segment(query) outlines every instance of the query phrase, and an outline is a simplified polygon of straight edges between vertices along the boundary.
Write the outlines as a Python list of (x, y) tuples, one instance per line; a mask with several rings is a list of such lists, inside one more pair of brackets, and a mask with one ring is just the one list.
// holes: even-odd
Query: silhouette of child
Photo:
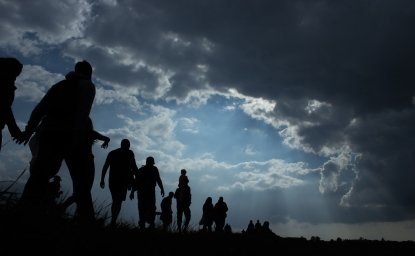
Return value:
[(182, 169), (181, 172), (181, 174), (179, 178), (179, 182), (178, 186), (180, 187), (184, 187), (184, 186), (188, 185), (189, 181), (189, 180), (186, 174), (188, 172), (184, 169)]
[(172, 222), (173, 217), (172, 204), (172, 200), (174, 196), (174, 192), (170, 191), (167, 197), (163, 198), (161, 204), (160, 203), (161, 209), (160, 219), (163, 223), (163, 230), (167, 230), (167, 229)]

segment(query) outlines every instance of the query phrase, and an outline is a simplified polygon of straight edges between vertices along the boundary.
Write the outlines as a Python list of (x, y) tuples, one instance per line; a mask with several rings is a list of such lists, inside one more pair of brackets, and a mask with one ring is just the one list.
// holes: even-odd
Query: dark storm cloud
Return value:
[[(388, 205), (395, 207), (401, 207), (408, 209), (407, 214), (413, 218), (415, 214), (414, 208), (415, 192), (413, 184), (414, 174), (415, 139), (414, 135), (415, 125), (415, 111), (413, 109), (399, 112), (391, 111), (382, 115), (373, 116), (370, 120), (366, 120), (357, 123), (353, 130), (349, 133), (351, 141), (355, 151), (362, 153), (362, 157), (357, 166), (360, 171), (359, 182), (356, 183), (353, 189), (352, 202), (362, 203), (367, 202), (374, 204), (383, 206)], [(363, 199), (362, 194), (369, 198)]]
[[(415, 52), (412, 46), (415, 40), (412, 28), (415, 23), (414, 4), (410, 1), (265, 1), (258, 2), (248, 1), (177, 1), (173, 2), (159, 1), (146, 2), (134, 1), (136, 21), (140, 24), (150, 22), (150, 28), (143, 25), (135, 28), (136, 33), (128, 33), (129, 37), (143, 37), (131, 42), (147, 42), (141, 46), (145, 49), (153, 49), (150, 54), (169, 66), (175, 63), (180, 71), (185, 63), (193, 65), (201, 61), (209, 65), (208, 79), (213, 86), (237, 86), (240, 91), (249, 95), (268, 97), (279, 97), (283, 95), (300, 99), (305, 96), (323, 101), (352, 104), (356, 112), (378, 111), (384, 108), (403, 108), (411, 104), (411, 97), (414, 93), (412, 71)], [(159, 36), (161, 31), (174, 33), (193, 44), (181, 53), (182, 57), (174, 49), (162, 44), (151, 44), (151, 40)], [(203, 38), (209, 40), (214, 46), (214, 55), (204, 54), (199, 51), (194, 55), (194, 43)], [(116, 23), (124, 23), (117, 19)]]
[[(198, 64), (204, 64), (208, 66), (207, 81), (219, 90), (230, 87), (235, 87), (244, 94), (274, 99), (281, 97), (314, 99), (352, 106), (356, 113), (376, 112), (385, 108), (403, 108), (411, 105), (414, 79), (411, 75), (415, 51), (412, 46), (415, 40), (411, 27), (415, 22), (413, 2), (409, 1), (265, 1), (258, 2), (252, 1), (130, 1), (122, 1), (115, 11), (111, 6), (98, 6), (95, 12), (99, 13), (87, 31), (93, 40), (109, 47), (121, 46), (131, 50), (132, 57), (145, 60), (147, 63), (174, 71), (172, 93), (183, 94), (183, 90), (197, 89), (199, 85), (192, 78)], [(203, 51), (203, 41), (212, 44), (212, 51)], [(192, 84), (193, 87), (181, 87), (181, 84)], [(182, 41), (173, 41), (174, 34)]]
[[(207, 79), (210, 84), (219, 90), (233, 86), (246, 95), (278, 100), (276, 115), (297, 126), (297, 133), (302, 144), (318, 152), (325, 147), (340, 148), (346, 145), (351, 151), (362, 154), (361, 160), (356, 167), (357, 175), (349, 199), (360, 205), (382, 206), (384, 218), (396, 204), (407, 205), (413, 211), (411, 204), (415, 190), (406, 180), (413, 180), (414, 152), (414, 107), (412, 101), (414, 94), (414, 83), (415, 35), (412, 31), (415, 24), (415, 4), (410, 1), (266, 1), (257, 2), (247, 1), (211, 1), (202, 3), (193, 1), (182, 1), (168, 6), (154, 4), (163, 14), (160, 23), (164, 29), (174, 32), (190, 41), (203, 37), (213, 44), (213, 55), (205, 54), (203, 60), (208, 67)], [(309, 114), (305, 110), (308, 102), (313, 99), (329, 104), (329, 112)], [(178, 63), (177, 73), (186, 72)], [(190, 54), (187, 63), (196, 59)]]

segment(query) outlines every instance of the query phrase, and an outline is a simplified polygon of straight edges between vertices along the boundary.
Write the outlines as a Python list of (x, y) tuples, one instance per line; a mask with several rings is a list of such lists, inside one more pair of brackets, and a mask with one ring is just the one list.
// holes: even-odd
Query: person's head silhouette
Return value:
[(87, 78), (91, 79), (92, 75), (92, 67), (89, 62), (88, 62), (84, 60), (82, 61), (80, 61), (75, 64), (75, 72), (85, 75)]
[(129, 149), (130, 147), (130, 143), (128, 139), (123, 139), (121, 142), (121, 148), (124, 149)]
[(23, 67), (23, 65), (20, 61), (13, 57), (7, 57), (3, 58), (0, 58), (0, 77), (3, 79), (10, 80), (14, 81), (15, 80), (17, 76), (19, 76), (22, 71)]
[(152, 156), (148, 156), (150, 157), (147, 157), (146, 161), (146, 165), (154, 165), (155, 163), (154, 158)]

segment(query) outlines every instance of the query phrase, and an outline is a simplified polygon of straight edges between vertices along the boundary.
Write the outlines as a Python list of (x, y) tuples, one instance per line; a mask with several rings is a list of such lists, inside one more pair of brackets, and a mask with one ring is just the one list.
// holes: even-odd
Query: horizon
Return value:
[[(223, 234), (239, 234), (254, 237), (262, 234), (263, 238), (276, 239), (304, 239), (313, 242), (330, 242), (334, 241), (338, 242), (355, 241), (386, 242), (410, 242), (415, 243), (415, 240), (389, 240), (384, 238), (376, 239), (372, 239), (360, 236), (355, 238), (350, 237), (348, 238), (340, 237), (324, 239), (317, 235), (302, 236), (282, 236), (270, 228), (271, 233), (264, 232), (261, 228), (259, 231), (256, 227), (249, 233), (247, 227), (239, 230), (235, 230), (230, 226), (230, 230), (215, 231), (215, 222), (212, 226), (212, 231), (204, 231), (201, 225), (190, 225), (186, 231), (179, 231), (177, 227), (176, 216), (176, 210), (175, 203), (172, 203), (173, 215), (173, 220), (166, 231), (163, 228), (163, 223), (159, 218), (160, 212), (156, 213), (156, 218), (154, 230), (148, 227), (141, 230), (137, 224), (122, 218), (118, 220), (115, 226), (110, 225), (111, 212), (110, 214), (110, 204), (106, 205), (97, 206), (97, 202), (94, 202), (95, 214), (95, 225), (89, 226), (87, 225), (83, 228), (108, 228), (113, 230), (117, 229), (128, 230), (134, 230), (143, 234), (151, 232), (171, 234), (194, 234), (198, 233), (205, 234), (210, 234), (219, 236)], [(20, 199), (17, 192), (9, 192), (13, 186), (12, 184), (4, 189), (0, 186), (0, 201), (2, 207), (0, 213), (4, 216), (14, 216), (7, 223), (7, 227), (16, 225), (22, 228), (30, 226), (31, 222), (25, 216), (22, 220), (20, 215), (15, 215), (20, 209), (15, 207)], [(39, 217), (43, 216), (44, 219), (39, 219), (39, 224), (42, 223), (49, 229), (56, 226), (55, 220), (67, 221), (69, 225), (64, 226), (69, 229), (71, 225), (81, 227), (79, 222), (77, 225), (74, 211), (75, 207), (71, 206), (63, 212), (59, 211), (60, 208), (68, 196), (64, 194), (55, 199), (55, 203), (50, 209), (52, 210), (49, 214), (42, 215), (39, 211)], [(265, 222), (252, 219), (254, 224), (259, 221), (262, 229)], [(58, 208), (58, 215), (53, 215), (53, 207)], [(9, 212), (14, 212), (14, 215), (9, 215)], [(12, 224), (16, 220), (21, 222)], [(17, 180), (9, 182), (15, 183)]]

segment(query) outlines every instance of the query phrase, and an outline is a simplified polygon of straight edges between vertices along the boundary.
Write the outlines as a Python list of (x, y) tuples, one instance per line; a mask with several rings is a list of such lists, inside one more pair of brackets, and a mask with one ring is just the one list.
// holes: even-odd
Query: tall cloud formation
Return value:
[[(240, 106), (248, 115), (273, 125), (289, 147), (329, 158), (320, 169), (320, 193), (333, 197), (342, 207), (351, 207), (362, 212), (362, 220), (367, 220), (370, 213), (382, 220), (410, 219), (415, 217), (415, 189), (413, 185), (415, 160), (415, 64), (415, 33), (415, 3), (411, 1), (272, 1), (193, 1), (127, 1), (105, 0), (99, 1), (51, 1), (40, 4), (36, 1), (24, 2), (0, 1), (0, 46), (20, 52), (29, 57), (39, 55), (42, 47), (47, 47), (46, 54), (59, 44), (64, 57), (91, 59), (95, 64), (96, 77), (103, 84), (114, 89), (129, 90), (129, 95), (151, 99), (173, 101), (179, 104), (204, 104), (210, 95), (218, 94), (247, 100), (255, 98), (272, 104), (273, 108), (259, 108), (254, 111), (246, 106)], [(105, 99), (96, 99), (104, 105)]]

